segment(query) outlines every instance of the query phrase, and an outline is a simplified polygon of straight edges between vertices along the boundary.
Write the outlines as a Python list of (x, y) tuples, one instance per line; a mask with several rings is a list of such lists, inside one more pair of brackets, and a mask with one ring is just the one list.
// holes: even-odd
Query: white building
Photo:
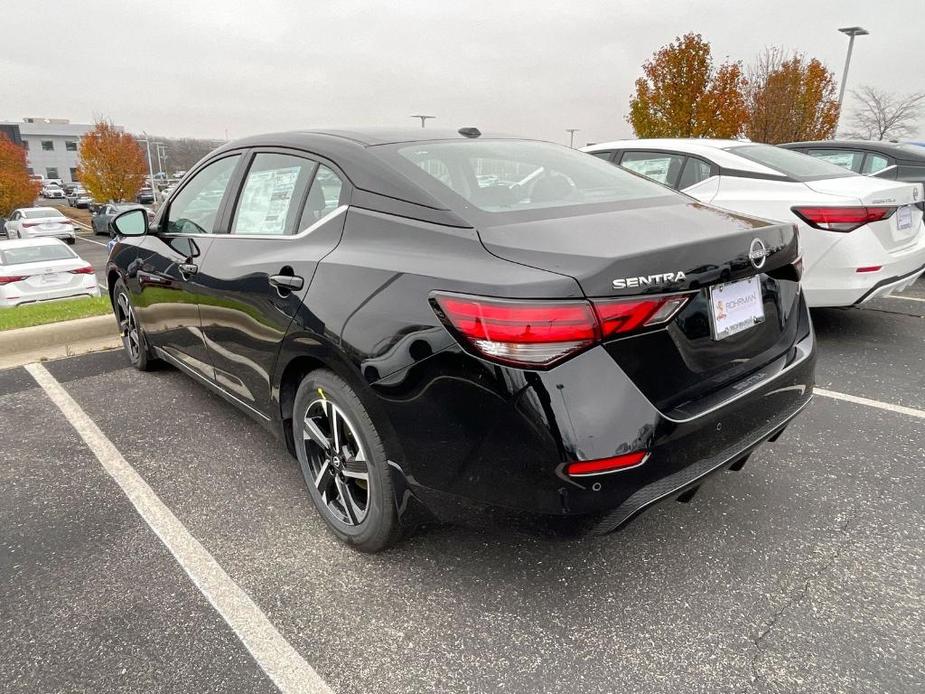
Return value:
[[(27, 151), (27, 164), (30, 174), (37, 174), (47, 178), (59, 178), (65, 183), (77, 182), (78, 148), (80, 139), (95, 126), (71, 123), (68, 119), (42, 118), (26, 118), (21, 122), (5, 121), (0, 123), (6, 133), (11, 130), (18, 131), (19, 137)], [(117, 125), (118, 130), (124, 130)]]

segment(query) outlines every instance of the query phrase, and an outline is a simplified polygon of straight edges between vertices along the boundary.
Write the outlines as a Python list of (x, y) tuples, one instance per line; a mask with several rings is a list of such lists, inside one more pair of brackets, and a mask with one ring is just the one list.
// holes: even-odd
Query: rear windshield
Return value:
[(12, 265), (36, 262), (42, 262), (75, 258), (76, 254), (63, 244), (42, 245), (8, 248), (0, 251), (0, 265)]
[(744, 145), (732, 147), (727, 150), (747, 159), (771, 168), (793, 179), (801, 182), (844, 177), (859, 175), (853, 172), (821, 159), (798, 152), (769, 145), (759, 144)]
[(526, 141), (487, 140), (483, 141), (443, 142), (394, 145), (376, 149), (393, 165), (452, 209), (459, 208), (462, 202), (488, 213), (510, 212), (664, 197), (673, 193), (665, 188), (580, 151), (549, 143)]
[(62, 213), (57, 210), (50, 208), (40, 208), (36, 209), (23, 211), (23, 217), (27, 219), (56, 218), (60, 218), (64, 216)]

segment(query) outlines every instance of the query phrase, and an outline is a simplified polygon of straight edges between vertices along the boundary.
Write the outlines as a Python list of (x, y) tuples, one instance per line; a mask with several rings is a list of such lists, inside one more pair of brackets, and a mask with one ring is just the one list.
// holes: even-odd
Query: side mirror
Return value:
[(118, 215), (111, 220), (110, 225), (110, 231), (120, 236), (133, 237), (142, 236), (148, 232), (148, 217), (146, 211), (142, 209), (130, 209)]

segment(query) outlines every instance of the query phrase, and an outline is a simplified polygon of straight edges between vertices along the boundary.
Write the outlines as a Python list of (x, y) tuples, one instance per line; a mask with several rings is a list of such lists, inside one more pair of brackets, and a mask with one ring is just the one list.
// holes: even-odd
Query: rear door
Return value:
[(196, 278), (203, 334), (210, 353), (216, 381), (237, 399), (266, 416), (271, 403), (271, 376), (281, 341), (312, 280), (318, 261), (338, 245), (344, 223), (348, 188), (345, 178), (332, 163), (314, 159), (305, 154), (283, 149), (257, 149), (248, 154), (248, 166), (234, 204), (226, 211), (228, 234), (216, 235)]

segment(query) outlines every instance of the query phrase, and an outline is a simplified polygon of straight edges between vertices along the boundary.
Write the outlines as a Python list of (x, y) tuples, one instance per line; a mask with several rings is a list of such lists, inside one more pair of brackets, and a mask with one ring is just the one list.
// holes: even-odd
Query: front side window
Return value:
[(53, 141), (42, 141), (42, 149), (45, 151), (53, 151), (54, 149), (54, 145)]
[(299, 209), (315, 167), (314, 162), (296, 156), (274, 153), (258, 153), (251, 164), (239, 199), (232, 227), (233, 234), (273, 235), (294, 234)]
[(889, 161), (887, 157), (881, 155), (869, 153), (867, 155), (862, 168), (861, 173), (869, 175), (876, 173), (888, 167), (889, 165)]
[(642, 175), (664, 185), (675, 186), (678, 180), (684, 161), (684, 157), (674, 154), (655, 152), (626, 152), (620, 162), (620, 166), (634, 172)]
[(208, 165), (197, 173), (174, 198), (168, 211), (165, 230), (169, 233), (213, 233), (219, 209), (232, 174), (239, 160), (239, 154), (220, 159)]
[(76, 152), (78, 148), (77, 142), (75, 141), (65, 141), (66, 151)]
[(311, 186), (299, 226), (301, 232), (330, 214), (339, 206), (343, 191), (344, 184), (340, 177), (333, 171), (325, 165), (319, 165)]
[(758, 144), (749, 144), (730, 147), (727, 151), (762, 165), (800, 182), (845, 177), (855, 175), (852, 171), (812, 156), (770, 145)]
[(568, 207), (660, 197), (667, 195), (664, 189), (629, 174), (600, 159), (570, 148), (543, 142), (504, 140), (471, 141), (404, 144), (369, 148), (391, 165), (452, 209), (462, 209), (466, 204), (484, 212), (499, 213), (537, 210), (555, 207)]
[(807, 150), (807, 154), (840, 167), (856, 172), (860, 172), (864, 153), (856, 151), (825, 148), (823, 149), (811, 149)]

